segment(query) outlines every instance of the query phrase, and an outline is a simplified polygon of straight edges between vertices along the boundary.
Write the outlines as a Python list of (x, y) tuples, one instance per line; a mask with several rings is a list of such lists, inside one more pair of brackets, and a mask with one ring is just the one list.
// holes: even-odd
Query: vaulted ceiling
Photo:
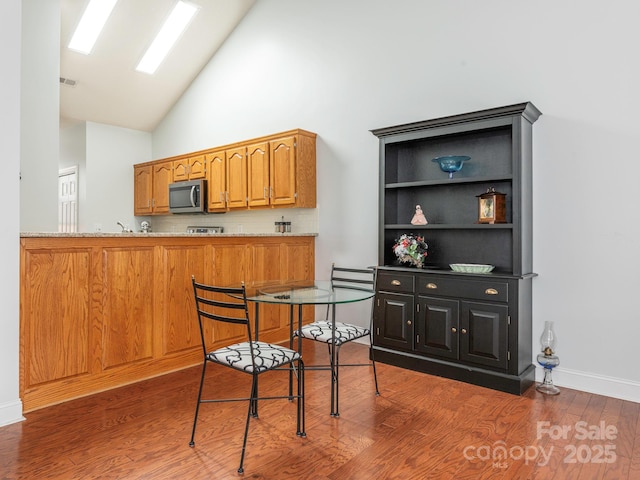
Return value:
[(89, 56), (69, 50), (67, 44), (89, 0), (61, 0), (60, 106), (61, 126), (81, 121), (90, 121), (150, 132), (154, 129), (251, 8), (257, 0), (188, 0), (201, 7), (187, 29), (153, 76), (137, 72), (135, 67), (156, 34), (177, 0), (119, 0)]

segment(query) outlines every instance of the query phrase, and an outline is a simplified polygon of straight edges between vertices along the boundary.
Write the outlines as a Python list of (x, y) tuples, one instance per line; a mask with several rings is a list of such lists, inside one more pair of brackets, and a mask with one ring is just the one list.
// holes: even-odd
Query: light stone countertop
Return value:
[(44, 232), (21, 232), (20, 236), (23, 238), (82, 238), (127, 237), (222, 237), (299, 237), (318, 236), (318, 233), (223, 233), (197, 233), (175, 232), (151, 232), (147, 233), (135, 232), (127, 232), (123, 233), (117, 232), (96, 232), (74, 233)]

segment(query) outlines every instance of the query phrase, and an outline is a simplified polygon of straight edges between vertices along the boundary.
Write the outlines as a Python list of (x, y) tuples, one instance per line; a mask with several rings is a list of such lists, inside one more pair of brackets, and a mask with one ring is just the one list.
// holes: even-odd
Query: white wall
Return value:
[(139, 229), (139, 220), (133, 217), (133, 164), (145, 162), (151, 160), (151, 133), (91, 122), (82, 122), (60, 130), (60, 168), (79, 165), (79, 215), (78, 232), (120, 232), (122, 227), (116, 225), (118, 221), (135, 230)]
[(86, 188), (86, 122), (80, 122), (73, 125), (62, 128), (62, 126), (59, 131), (60, 152), (58, 169), (62, 169), (77, 166), (78, 170), (78, 174), (77, 178), (78, 184), (78, 231), (83, 232), (82, 226), (88, 223), (84, 219), (86, 209), (85, 205), (87, 201)]
[[(14, 71), (6, 70), (7, 74), (14, 75), (19, 71), (21, 76), (21, 176), (21, 231), (57, 231), (58, 224), (57, 213), (57, 182), (59, 151), (59, 68), (60, 0), (22, 0), (23, 29), (21, 41), (22, 53), (21, 69)], [(16, 48), (19, 43), (12, 43), (11, 47)]]
[(137, 230), (133, 212), (133, 165), (151, 160), (151, 133), (101, 124), (87, 121), (86, 128), (86, 174), (83, 181), (86, 186), (86, 197), (80, 207), (80, 231), (95, 231), (96, 225), (100, 225), (102, 232), (118, 232), (122, 229), (116, 222), (121, 222), (130, 228)]
[[(4, 194), (10, 208), (6, 208), (3, 215), (3, 226), (0, 230), (0, 250), (2, 254), (2, 266), (0, 273), (0, 345), (0, 426), (22, 420), (22, 404), (19, 397), (19, 243), (20, 221), (19, 205), (20, 197), (20, 75), (15, 73), (2, 76), (0, 92), (0, 160), (2, 165)], [(20, 44), (21, 32), (21, 0), (5, 0), (0, 3), (0, 62), (7, 72), (20, 72), (20, 49), (15, 46)]]
[(297, 0), (261, 0), (252, 10), (154, 133), (153, 158), (161, 157), (298, 127), (318, 132), (319, 232), (316, 257), (319, 275), (325, 274), (331, 261), (363, 265), (377, 262), (378, 144), (370, 129), (522, 102), (531, 100), (544, 114), (534, 126), (534, 269), (540, 276), (534, 280), (534, 336), (539, 337), (545, 320), (555, 320), (561, 364), (554, 378), (559, 385), (640, 401), (640, 375), (634, 353), (640, 333), (640, 314), (632, 299), (638, 284), (636, 274), (640, 261), (636, 179), (640, 176), (640, 164), (635, 155), (640, 128), (635, 115), (640, 104), (637, 46), (640, 42), (637, 3), (631, 0), (605, 2), (494, 0), (480, 2), (425, 0), (329, 0), (304, 2), (303, 8)]

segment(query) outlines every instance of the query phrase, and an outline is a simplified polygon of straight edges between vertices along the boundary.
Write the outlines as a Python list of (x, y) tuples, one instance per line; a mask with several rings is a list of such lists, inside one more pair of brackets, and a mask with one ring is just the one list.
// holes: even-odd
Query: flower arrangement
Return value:
[(399, 261), (403, 263), (410, 263), (421, 269), (427, 256), (428, 246), (423, 237), (418, 235), (410, 234), (402, 234), (395, 242), (393, 249), (394, 252)]

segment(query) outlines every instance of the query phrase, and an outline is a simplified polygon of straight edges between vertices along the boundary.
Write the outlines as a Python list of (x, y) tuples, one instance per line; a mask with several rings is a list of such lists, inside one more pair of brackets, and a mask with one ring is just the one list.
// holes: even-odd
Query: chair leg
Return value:
[(373, 343), (372, 339), (370, 337), (370, 351), (371, 359), (373, 370), (375, 386), (375, 392), (376, 396), (379, 396), (380, 394), (378, 386), (376, 367), (375, 359), (374, 350), (372, 347)]
[(245, 429), (242, 449), (240, 463), (239, 467), (237, 471), (240, 474), (244, 473), (243, 464), (245, 456), (250, 420), (254, 414), (255, 394), (257, 390), (257, 375), (253, 375), (250, 399), (249, 401)]
[(330, 416), (337, 416), (337, 407), (335, 399), (336, 395), (336, 386), (337, 382), (336, 369), (336, 351), (335, 347), (328, 343), (330, 362), (331, 386), (331, 407)]
[(335, 410), (334, 417), (340, 417), (339, 410), (339, 361), (340, 345), (335, 347)]
[(205, 359), (203, 365), (198, 396), (193, 425), (191, 439), (189, 443), (189, 447), (194, 447), (195, 444), (194, 439), (199, 409), (201, 402), (201, 398), (203, 387), (206, 370), (206, 365), (207, 363)]
[(297, 391), (298, 395), (297, 404), (297, 430), (296, 434), (301, 437), (306, 438), (305, 421), (305, 370), (303, 361), (300, 359), (298, 362), (298, 384)]

